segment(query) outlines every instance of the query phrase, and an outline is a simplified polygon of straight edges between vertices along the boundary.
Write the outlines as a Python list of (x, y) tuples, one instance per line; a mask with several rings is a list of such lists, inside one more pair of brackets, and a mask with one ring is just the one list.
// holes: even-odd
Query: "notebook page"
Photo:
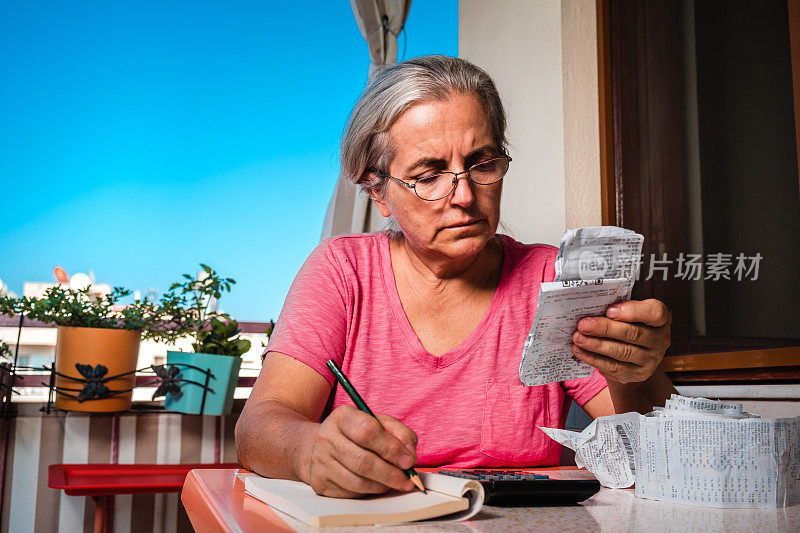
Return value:
[(461, 496), (467, 498), (469, 502), (469, 508), (464, 511), (451, 515), (447, 517), (448, 521), (457, 521), (469, 519), (480, 511), (485, 498), (485, 493), (483, 487), (479, 482), (435, 473), (420, 472), (419, 475), (426, 489), (430, 493), (431, 491), (438, 492), (455, 496)]
[(382, 523), (423, 519), (447, 515), (448, 519), (463, 520), (478, 512), (483, 502), (483, 490), (480, 484), (466, 480), (437, 480), (448, 476), (422, 473), (421, 477), (429, 490), (427, 494), (417, 491), (406, 493), (393, 493), (357, 499), (332, 498), (318, 495), (307, 484), (295, 481), (265, 478), (252, 474), (242, 475), (247, 493), (263, 501), (272, 507), (312, 525), (336, 524), (349, 525)]

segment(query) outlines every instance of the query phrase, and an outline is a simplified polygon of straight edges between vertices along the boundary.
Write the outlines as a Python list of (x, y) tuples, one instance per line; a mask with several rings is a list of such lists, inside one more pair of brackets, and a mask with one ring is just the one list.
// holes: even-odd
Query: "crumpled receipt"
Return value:
[(637, 278), (640, 266), (641, 251), (644, 239), (642, 235), (630, 230), (615, 226), (600, 226), (598, 227), (585, 227), (566, 231), (561, 239), (555, 263), (555, 281), (572, 280), (583, 280), (623, 278), (633, 279)]
[(544, 433), (557, 442), (575, 451), (576, 465), (580, 468), (585, 468), (594, 474), (603, 486), (611, 488), (624, 488), (632, 486), (635, 480), (635, 467), (634, 450), (638, 445), (638, 428), (640, 415), (635, 412), (618, 415), (599, 417), (580, 433), (572, 431), (550, 428), (540, 428)]
[(800, 418), (764, 419), (742, 410), (741, 404), (700, 398), (690, 398), (673, 394), (664, 407), (645, 415), (630, 413), (600, 417), (582, 432), (541, 428), (547, 435), (576, 452), (576, 464), (592, 472), (605, 487), (624, 488), (635, 484), (636, 497), (694, 505), (723, 508), (783, 507), (800, 502)]
[(519, 371), (522, 384), (533, 386), (591, 376), (595, 369), (574, 357), (571, 350), (572, 338), (580, 319), (589, 316), (601, 316), (610, 305), (629, 299), (639, 268), (643, 236), (627, 229), (611, 226), (570, 229), (562, 237), (555, 263), (555, 281), (541, 284), (533, 323), (523, 347)]

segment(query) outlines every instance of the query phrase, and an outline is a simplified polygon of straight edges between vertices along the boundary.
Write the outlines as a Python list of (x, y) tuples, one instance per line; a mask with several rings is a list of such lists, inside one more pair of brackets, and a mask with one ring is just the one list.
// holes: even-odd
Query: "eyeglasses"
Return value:
[(427, 201), (435, 201), (449, 196), (456, 187), (460, 175), (465, 174), (474, 183), (480, 185), (488, 185), (498, 182), (504, 177), (508, 170), (511, 157), (503, 156), (479, 162), (461, 173), (442, 171), (416, 179), (409, 183), (376, 169), (370, 169), (380, 176), (389, 178), (408, 188), (413, 189), (418, 197)]

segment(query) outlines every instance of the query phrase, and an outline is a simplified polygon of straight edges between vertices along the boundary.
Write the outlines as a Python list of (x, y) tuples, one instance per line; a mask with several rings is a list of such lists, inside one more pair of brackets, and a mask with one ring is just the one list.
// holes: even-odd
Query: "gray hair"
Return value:
[(415, 105), (431, 101), (444, 100), (453, 94), (471, 94), (478, 98), (489, 121), (493, 139), (497, 147), (505, 155), (507, 145), (505, 112), (498, 92), (493, 81), (485, 71), (463, 59), (439, 55), (433, 55), (415, 58), (386, 68), (379, 72), (362, 93), (348, 119), (341, 142), (341, 177), (361, 186), (365, 190), (383, 193), (388, 179), (370, 171), (376, 169), (386, 173), (394, 155), (394, 148), (391, 144), (388, 131), (401, 114)]

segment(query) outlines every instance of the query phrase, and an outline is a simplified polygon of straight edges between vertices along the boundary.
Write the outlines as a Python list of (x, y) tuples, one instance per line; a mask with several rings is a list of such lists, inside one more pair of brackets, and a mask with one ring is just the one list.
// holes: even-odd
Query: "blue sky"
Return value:
[[(370, 60), (347, 0), (310, 2), (172, 2), (36, 1), (10, 0), (0, 3), (0, 175), (3, 204), (0, 216), (0, 280), (21, 295), (23, 281), (52, 281), (52, 268), (60, 264), (71, 274), (93, 269), (98, 281), (138, 290), (163, 289), (203, 261), (238, 283), (223, 300), (223, 308), (242, 321), (276, 319), (294, 274), (319, 240), (324, 213), (338, 174), (338, 142), (347, 114), (364, 85)], [(414, 0), (407, 23), (407, 57), (436, 53), (457, 55), (457, 0)]]

